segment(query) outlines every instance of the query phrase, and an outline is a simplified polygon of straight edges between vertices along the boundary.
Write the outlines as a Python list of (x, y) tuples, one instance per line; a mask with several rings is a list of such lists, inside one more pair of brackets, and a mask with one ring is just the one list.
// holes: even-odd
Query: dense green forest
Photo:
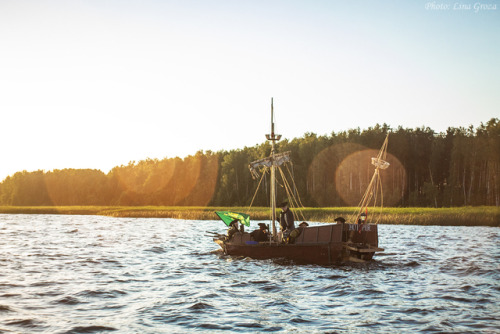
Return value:
[[(370, 158), (376, 155), (387, 133), (389, 133), (388, 160), (391, 164), (389, 169), (382, 171), (384, 205), (404, 207), (412, 206), (427, 207), (472, 206), (500, 206), (500, 120), (495, 118), (476, 128), (450, 128), (444, 133), (438, 133), (427, 127), (412, 129), (399, 127), (395, 130), (386, 125), (377, 125), (366, 130), (354, 129), (325, 136), (308, 133), (301, 138), (280, 141), (277, 147), (280, 152), (290, 151), (293, 163), (288, 170), (295, 180), (294, 191), (299, 194), (303, 206), (315, 207), (355, 206), (363, 194), (373, 172)], [(271, 146), (267, 142), (260, 145), (230, 151), (210, 152), (200, 152), (184, 158), (149, 159), (116, 167), (106, 174), (98, 170), (84, 169), (68, 169), (48, 171), (20, 172), (6, 178), (0, 185), (0, 205), (26, 206), (47, 205), (153, 205), (176, 206), (248, 206), (254, 198), (253, 206), (267, 206), (270, 199), (267, 190), (268, 174), (259, 180), (253, 180), (247, 166), (250, 162), (270, 155)], [(278, 201), (286, 198), (285, 192), (280, 190)], [(259, 182), (262, 186), (256, 191)]]

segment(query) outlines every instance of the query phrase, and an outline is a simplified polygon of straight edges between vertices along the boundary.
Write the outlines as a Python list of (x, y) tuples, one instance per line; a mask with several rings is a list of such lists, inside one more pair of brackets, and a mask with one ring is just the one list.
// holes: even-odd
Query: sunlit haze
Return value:
[(232, 0), (196, 1), (87, 1), (1, 0), (0, 5), (0, 139), (2, 150), (0, 181), (18, 171), (46, 170), (70, 168), (93, 168), (108, 172), (112, 167), (147, 158), (184, 157), (202, 150), (232, 150), (263, 143), (269, 130), (270, 103), (273, 96), (277, 132), (290, 139), (312, 132), (321, 135), (357, 128), (365, 129), (378, 123), (409, 128), (427, 126), (440, 133), (450, 127), (476, 127), (494, 117), (500, 117), (500, 7), (497, 1), (474, 2), (462, 1), (457, 9), (455, 2), (403, 1), (236, 1)]

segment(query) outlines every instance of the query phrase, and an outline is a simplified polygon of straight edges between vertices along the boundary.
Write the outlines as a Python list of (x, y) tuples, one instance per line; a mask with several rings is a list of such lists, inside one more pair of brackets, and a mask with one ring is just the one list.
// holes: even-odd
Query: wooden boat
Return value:
[[(292, 244), (286, 241), (281, 232), (277, 231), (275, 224), (276, 220), (276, 169), (290, 160), (290, 152), (280, 153), (275, 152), (275, 143), (280, 140), (281, 136), (274, 133), (274, 120), (273, 103), (271, 99), (271, 133), (265, 136), (271, 143), (271, 156), (251, 163), (249, 167), (253, 174), (258, 167), (270, 168), (270, 173), (271, 233), (266, 241), (254, 241), (250, 233), (244, 232), (233, 233), (230, 237), (223, 235), (216, 235), (213, 239), (227, 255), (250, 257), (256, 259), (265, 259), (282, 258), (291, 260), (297, 263), (306, 263), (324, 265), (337, 264), (350, 261), (357, 262), (370, 261), (376, 253), (384, 250), (378, 247), (378, 225), (368, 223), (365, 219), (367, 206), (380, 180), (379, 169), (386, 169), (389, 164), (384, 161), (387, 144), (387, 138), (377, 158), (372, 158), (372, 162), (375, 166), (375, 172), (359, 208), (351, 219), (352, 223), (347, 223), (343, 217), (337, 218), (335, 223), (304, 227)], [(233, 217), (239, 217), (245, 225), (249, 225), (249, 215), (235, 213)], [(225, 223), (229, 225), (229, 220)]]

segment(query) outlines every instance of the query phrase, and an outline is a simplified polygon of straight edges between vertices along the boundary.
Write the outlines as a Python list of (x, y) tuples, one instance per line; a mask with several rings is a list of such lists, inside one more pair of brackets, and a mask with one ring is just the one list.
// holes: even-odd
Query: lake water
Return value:
[(282, 260), (256, 260), (223, 256), (206, 231), (225, 233), (225, 225), (219, 221), (191, 221), (168, 219), (138, 219), (89, 216), (34, 215), (0, 215), (0, 333), (232, 333), (267, 332), (290, 333), (500, 333), (500, 227), (379, 226), (379, 243), (386, 251), (370, 263), (324, 267), (313, 265), (298, 265)]

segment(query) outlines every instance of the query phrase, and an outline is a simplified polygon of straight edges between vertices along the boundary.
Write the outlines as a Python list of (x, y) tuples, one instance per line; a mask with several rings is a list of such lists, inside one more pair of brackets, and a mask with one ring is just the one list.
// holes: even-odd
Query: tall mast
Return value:
[(273, 98), (271, 98), (271, 134), (266, 135), (266, 139), (271, 141), (271, 182), (270, 196), (271, 208), (272, 230), (273, 237), (275, 240), (277, 232), (275, 224), (276, 218), (276, 185), (275, 168), (276, 170), (275, 161), (275, 142), (280, 140), (281, 136), (274, 133), (274, 119), (273, 102)]

